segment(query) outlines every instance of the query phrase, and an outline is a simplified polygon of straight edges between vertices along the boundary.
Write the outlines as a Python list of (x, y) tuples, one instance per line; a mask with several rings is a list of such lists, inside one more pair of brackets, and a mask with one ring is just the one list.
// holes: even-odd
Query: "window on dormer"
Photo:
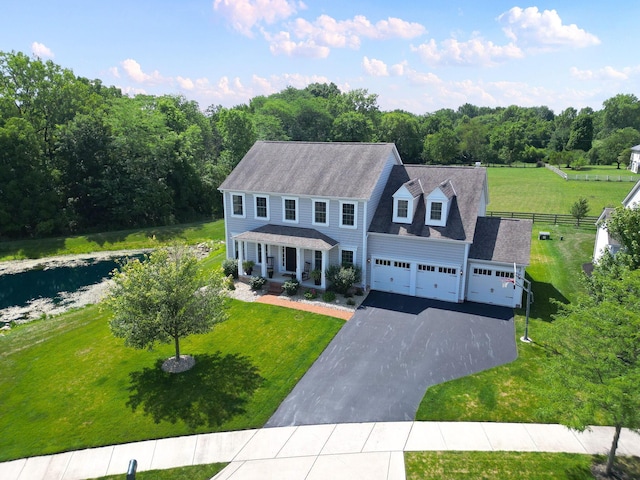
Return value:
[(432, 202), (431, 205), (430, 216), (430, 220), (435, 221), (440, 221), (442, 218), (442, 206), (443, 206), (441, 202)]
[(405, 218), (405, 220), (408, 216), (409, 204), (408, 200), (398, 200), (397, 203), (397, 217), (400, 218)]

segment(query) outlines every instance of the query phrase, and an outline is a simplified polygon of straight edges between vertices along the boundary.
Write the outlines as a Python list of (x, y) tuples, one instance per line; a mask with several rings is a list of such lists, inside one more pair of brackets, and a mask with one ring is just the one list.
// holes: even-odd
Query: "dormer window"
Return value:
[(393, 223), (399, 223), (412, 224), (414, 215), (419, 198), (422, 193), (422, 187), (419, 180), (410, 180), (401, 186), (393, 195)]
[(446, 226), (451, 205), (456, 194), (452, 184), (448, 179), (447, 181), (443, 182), (426, 196), (426, 204), (425, 225), (442, 227)]
[(443, 204), (440, 202), (431, 202), (430, 215), (430, 220), (435, 221), (441, 221), (442, 217), (442, 210)]

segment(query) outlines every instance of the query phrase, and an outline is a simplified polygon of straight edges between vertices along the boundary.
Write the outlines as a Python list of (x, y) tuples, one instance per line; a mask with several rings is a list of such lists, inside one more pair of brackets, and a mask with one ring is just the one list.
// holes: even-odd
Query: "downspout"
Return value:
[(229, 249), (231, 245), (231, 235), (228, 228), (227, 217), (227, 201), (226, 192), (222, 190), (223, 198), (223, 214), (225, 229), (226, 256), (226, 258), (230, 258), (233, 256)]
[(367, 248), (368, 236), (368, 220), (367, 211), (368, 201), (364, 201), (363, 214), (363, 245), (362, 252), (363, 250), (362, 261), (362, 286), (364, 290), (366, 290), (367, 280), (367, 270), (368, 252)]

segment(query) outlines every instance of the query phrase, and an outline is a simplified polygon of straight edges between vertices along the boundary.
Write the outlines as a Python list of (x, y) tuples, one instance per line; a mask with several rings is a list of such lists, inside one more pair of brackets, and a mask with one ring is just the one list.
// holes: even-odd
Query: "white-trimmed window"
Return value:
[(313, 217), (312, 224), (315, 225), (327, 226), (329, 223), (329, 202), (326, 200), (316, 200), (312, 200), (313, 208)]
[(232, 203), (231, 216), (239, 218), (245, 218), (245, 193), (232, 193), (231, 196)]
[(404, 200), (400, 199), (398, 200), (397, 201), (397, 208), (396, 213), (397, 217), (403, 219), (408, 219), (409, 202), (408, 200)]
[(350, 249), (344, 248), (346, 249), (341, 249), (340, 254), (341, 263), (342, 265), (347, 264), (351, 265), (355, 264), (355, 249)]
[(357, 202), (340, 201), (340, 227), (349, 228), (357, 228)]
[(442, 202), (437, 202), (433, 201), (435, 202), (431, 202), (430, 213), (430, 220), (438, 222), (442, 220), (442, 214), (443, 206)]
[(265, 195), (254, 195), (255, 207), (255, 219), (269, 220), (269, 197)]
[(283, 197), (282, 201), (283, 211), (283, 222), (292, 223), (298, 223), (298, 199), (294, 197)]

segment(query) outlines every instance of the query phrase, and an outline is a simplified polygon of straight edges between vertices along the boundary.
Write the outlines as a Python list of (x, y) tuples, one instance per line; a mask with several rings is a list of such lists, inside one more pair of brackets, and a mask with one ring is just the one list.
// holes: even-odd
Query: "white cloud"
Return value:
[(312, 21), (301, 18), (296, 19), (288, 25), (288, 30), (274, 35), (263, 30), (262, 32), (266, 40), (270, 42), (270, 48), (273, 54), (298, 55), (310, 56), (317, 58), (327, 58), (331, 48), (345, 48), (358, 49), (363, 38), (379, 40), (394, 38), (410, 39), (421, 35), (426, 31), (423, 25), (391, 17), (386, 20), (381, 20), (373, 24), (366, 17), (359, 15), (347, 20), (339, 20), (324, 14)]
[[(617, 70), (610, 66), (607, 66), (598, 70), (580, 70), (575, 67), (571, 67), (570, 72), (571, 76), (577, 79), (586, 81), (587, 80), (626, 80), (629, 78), (629, 74), (622, 71)], [(630, 70), (624, 69), (628, 72)]]
[(31, 46), (32, 54), (39, 58), (54, 58), (54, 54), (53, 54), (52, 50), (43, 44), (38, 42), (33, 42)]
[(375, 59), (369, 59), (366, 55), (363, 59), (362, 65), (366, 73), (371, 76), (378, 76), (380, 77), (385, 76), (389, 76), (387, 65), (383, 61)]
[(189, 78), (184, 78), (180, 76), (179, 75), (176, 79), (177, 82), (180, 87), (186, 90), (193, 90), (195, 86), (193, 81)]
[(529, 7), (525, 9), (514, 7), (497, 17), (499, 21), (507, 25), (502, 29), (511, 40), (520, 44), (525, 44), (535, 48), (543, 48), (567, 46), (579, 48), (597, 45), (601, 43), (597, 36), (587, 32), (574, 24), (564, 25), (556, 10), (545, 10), (540, 12), (537, 7)]
[(166, 82), (168, 79), (163, 78), (157, 70), (150, 74), (144, 73), (139, 63), (132, 59), (127, 59), (120, 63), (123, 69), (130, 78), (139, 83), (144, 83), (153, 85)]
[(392, 75), (399, 76), (403, 76), (408, 65), (408, 61), (404, 61), (397, 64), (392, 65), (390, 69)]
[(434, 39), (417, 47), (411, 46), (412, 51), (416, 52), (421, 58), (425, 62), (431, 65), (460, 65), (493, 66), (505, 60), (523, 58), (523, 52), (513, 42), (503, 46), (497, 45), (492, 42), (477, 37), (464, 42), (461, 42), (454, 38), (448, 39), (442, 42), (438, 45)]
[(272, 24), (279, 20), (288, 18), (296, 12), (298, 8), (305, 8), (304, 4), (300, 2), (297, 7), (295, 2), (288, 0), (214, 0), (213, 5), (213, 9), (218, 12), (229, 21), (234, 29), (247, 36), (252, 36), (252, 31), (253, 27), (264, 23), (268, 24)]
[(110, 67), (108, 70), (109, 73), (116, 78), (120, 78), (120, 73), (118, 68), (116, 67)]
[(264, 38), (270, 43), (270, 50), (273, 55), (277, 55), (298, 56), (314, 58), (325, 58), (330, 54), (330, 49), (326, 46), (316, 44), (313, 39), (307, 39), (297, 42), (291, 39), (289, 32), (282, 31), (277, 34), (273, 35), (263, 31)]

